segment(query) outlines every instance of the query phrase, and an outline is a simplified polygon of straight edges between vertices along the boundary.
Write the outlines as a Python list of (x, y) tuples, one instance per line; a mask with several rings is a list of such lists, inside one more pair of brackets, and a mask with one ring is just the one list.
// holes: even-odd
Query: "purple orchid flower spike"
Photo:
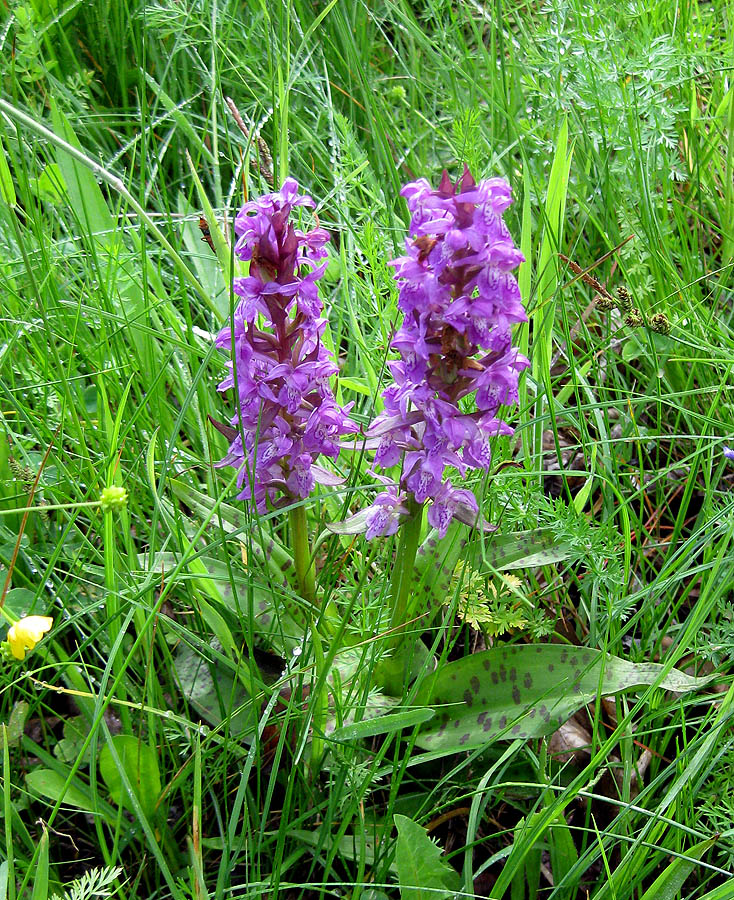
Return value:
[(335, 483), (332, 475), (314, 463), (320, 453), (335, 458), (339, 451), (339, 437), (359, 430), (347, 415), (352, 404), (341, 408), (334, 399), (328, 380), (338, 370), (320, 338), (327, 323), (320, 317), (322, 306), (318, 293), (318, 281), (324, 273), (328, 233), (319, 227), (303, 233), (288, 220), (294, 207), (314, 208), (311, 197), (300, 194), (298, 182), (288, 177), (279, 191), (246, 203), (235, 219), (236, 255), (250, 264), (248, 276), (235, 279), (234, 292), (241, 298), (231, 322), (216, 337), (217, 346), (234, 352), (229, 374), (218, 387), (222, 391), (237, 387), (238, 409), (231, 421), (237, 432), (220, 466), (231, 465), (238, 469), (239, 498), (253, 500), (259, 512), (308, 497), (317, 482)]
[(367, 538), (395, 533), (401, 516), (409, 515), (406, 499), (419, 505), (430, 501), (428, 521), (443, 537), (452, 519), (477, 522), (477, 501), (469, 491), (455, 487), (446, 470), (455, 470), (463, 479), (468, 469), (489, 469), (492, 438), (514, 432), (498, 415), (500, 408), (518, 402), (518, 375), (530, 362), (511, 345), (511, 327), (527, 319), (513, 271), (523, 260), (501, 216), (512, 200), (510, 185), (502, 178), (490, 178), (477, 184), (467, 168), (454, 185), (445, 170), (436, 190), (424, 178), (406, 185), (402, 191), (412, 216), (406, 254), (392, 261), (400, 287), (399, 306), (405, 317), (392, 342), (401, 359), (388, 363), (395, 381), (383, 393), (385, 411), (372, 422), (366, 438), (378, 440), (375, 464), (387, 469), (404, 460), (400, 482), (378, 497), (366, 512)]

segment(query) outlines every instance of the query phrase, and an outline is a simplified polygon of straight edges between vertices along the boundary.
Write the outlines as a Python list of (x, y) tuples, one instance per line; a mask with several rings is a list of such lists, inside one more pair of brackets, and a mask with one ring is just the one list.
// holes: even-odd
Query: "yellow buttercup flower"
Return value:
[(50, 630), (53, 624), (53, 618), (44, 616), (29, 616), (21, 619), (9, 628), (7, 635), (7, 640), (13, 656), (17, 659), (21, 660), (25, 658), (26, 651), (33, 650), (46, 632)]

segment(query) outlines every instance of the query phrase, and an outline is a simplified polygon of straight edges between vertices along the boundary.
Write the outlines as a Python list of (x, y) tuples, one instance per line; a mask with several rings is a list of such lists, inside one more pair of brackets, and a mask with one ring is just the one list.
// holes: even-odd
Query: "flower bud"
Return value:
[(100, 506), (105, 512), (118, 510), (126, 506), (128, 497), (127, 491), (123, 488), (112, 484), (104, 489), (100, 497)]

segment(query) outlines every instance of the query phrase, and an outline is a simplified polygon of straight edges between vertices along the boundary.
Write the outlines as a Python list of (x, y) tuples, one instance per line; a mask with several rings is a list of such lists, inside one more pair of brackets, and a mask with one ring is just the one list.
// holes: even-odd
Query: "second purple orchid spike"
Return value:
[(518, 375), (530, 362), (511, 345), (511, 325), (527, 320), (513, 270), (524, 260), (501, 216), (511, 202), (511, 186), (502, 178), (490, 178), (477, 184), (467, 168), (454, 185), (445, 171), (437, 190), (423, 178), (408, 184), (403, 189), (412, 217), (405, 255), (392, 261), (400, 287), (399, 306), (405, 317), (391, 344), (401, 356), (388, 364), (395, 381), (383, 393), (385, 409), (372, 423), (366, 436), (377, 442), (375, 463), (386, 469), (404, 460), (399, 484), (378, 496), (367, 513), (367, 538), (394, 533), (410, 499), (419, 505), (429, 501), (428, 522), (444, 535), (453, 517), (474, 522), (479, 508), (472, 492), (456, 487), (446, 470), (455, 469), (463, 478), (468, 469), (487, 469), (491, 463), (491, 439), (514, 431), (499, 415), (500, 407), (515, 404), (518, 398)]

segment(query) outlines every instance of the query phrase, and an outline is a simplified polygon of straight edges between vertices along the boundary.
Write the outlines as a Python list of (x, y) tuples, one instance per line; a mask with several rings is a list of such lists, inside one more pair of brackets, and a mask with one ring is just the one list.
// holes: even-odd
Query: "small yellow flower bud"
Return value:
[(44, 616), (29, 616), (21, 619), (8, 629), (7, 639), (12, 655), (17, 659), (21, 660), (25, 658), (26, 651), (32, 651), (46, 632), (50, 630), (53, 624), (53, 618)]
[(403, 85), (398, 84), (390, 87), (387, 91), (387, 95), (388, 99), (394, 102), (405, 103), (406, 101), (406, 91)]
[(100, 497), (100, 505), (103, 511), (114, 511), (123, 508), (127, 503), (127, 492), (123, 487), (111, 485), (105, 488)]

